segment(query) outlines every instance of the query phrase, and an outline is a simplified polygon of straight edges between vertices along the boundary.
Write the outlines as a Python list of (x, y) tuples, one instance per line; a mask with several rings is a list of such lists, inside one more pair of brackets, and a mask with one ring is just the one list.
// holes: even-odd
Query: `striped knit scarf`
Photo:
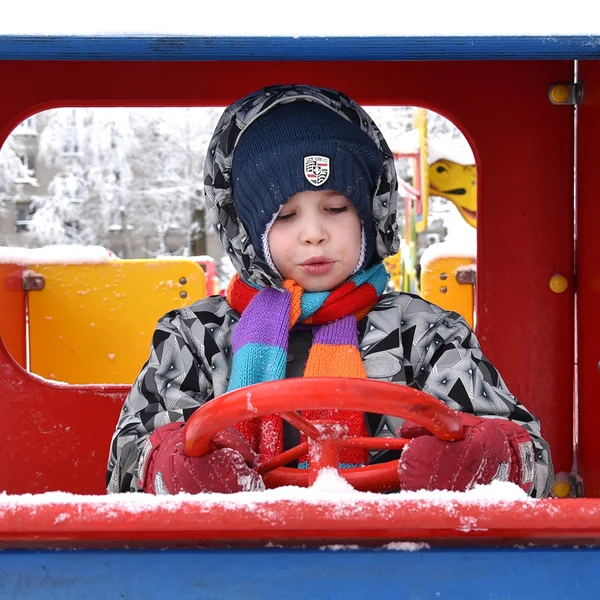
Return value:
[[(383, 265), (379, 264), (366, 270), (361, 271), (333, 291), (327, 292), (306, 292), (295, 282), (289, 279), (284, 282), (285, 293), (272, 288), (257, 289), (246, 283), (236, 275), (229, 286), (227, 297), (229, 304), (242, 315), (232, 337), (233, 361), (228, 391), (258, 383), (285, 378), (286, 370), (289, 330), (297, 323), (314, 325), (313, 340), (303, 377), (343, 377), (366, 378), (358, 343), (357, 322), (369, 313), (384, 290), (389, 277)], [(282, 420), (277, 414), (240, 423), (238, 427), (264, 462), (283, 451)], [(366, 435), (363, 413), (354, 411), (322, 410), (302, 412), (310, 420), (334, 420), (347, 426), (351, 436)], [(368, 457), (362, 449), (344, 449), (340, 454), (341, 467), (361, 466)], [(299, 466), (305, 466), (307, 461), (300, 459)]]

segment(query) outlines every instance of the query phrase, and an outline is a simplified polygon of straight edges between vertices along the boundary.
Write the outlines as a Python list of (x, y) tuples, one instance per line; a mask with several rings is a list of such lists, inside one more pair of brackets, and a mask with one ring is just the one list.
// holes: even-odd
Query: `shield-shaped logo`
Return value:
[(330, 158), (323, 156), (312, 155), (304, 157), (304, 174), (307, 180), (314, 186), (320, 186), (326, 182), (330, 173)]

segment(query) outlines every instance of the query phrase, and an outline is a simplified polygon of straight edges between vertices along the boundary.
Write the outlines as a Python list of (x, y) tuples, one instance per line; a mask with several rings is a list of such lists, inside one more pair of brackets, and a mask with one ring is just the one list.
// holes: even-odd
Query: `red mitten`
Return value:
[(142, 467), (139, 485), (145, 492), (157, 494), (175, 494), (182, 492), (194, 494), (201, 493), (231, 493), (264, 489), (263, 480), (254, 468), (256, 464), (256, 457), (240, 433), (232, 428), (223, 430), (217, 433), (212, 440), (215, 450), (201, 457), (190, 457), (185, 454), (183, 447), (183, 423), (172, 423), (159, 428), (152, 433), (146, 443), (141, 460)]
[(483, 419), (467, 413), (458, 413), (464, 427), (464, 439), (454, 442), (441, 441), (423, 428), (409, 422), (405, 423), (399, 433), (401, 437), (414, 438), (404, 449), (399, 464), (399, 476), (402, 490), (442, 490), (465, 491), (477, 484), (488, 484), (495, 480), (513, 482), (529, 493), (533, 484), (535, 463), (533, 443), (529, 434), (521, 426), (504, 419)]

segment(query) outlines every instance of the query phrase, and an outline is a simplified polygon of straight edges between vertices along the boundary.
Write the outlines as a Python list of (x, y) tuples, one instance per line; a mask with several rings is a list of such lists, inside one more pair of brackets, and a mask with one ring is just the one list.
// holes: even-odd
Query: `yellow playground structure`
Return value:
[(0, 324), (8, 350), (21, 366), (48, 380), (72, 384), (131, 384), (148, 356), (148, 349), (158, 319), (171, 310), (186, 307), (207, 295), (206, 277), (201, 265), (191, 259), (146, 259), (91, 261), (75, 258), (59, 261), (36, 262), (37, 257), (29, 261), (26, 254), (20, 260), (0, 265), (0, 273), (12, 284), (0, 294), (0, 302), (9, 298), (16, 299), (0, 319)]
[(477, 176), (474, 155), (466, 142), (461, 140), (429, 138), (427, 131), (427, 114), (425, 109), (416, 108), (413, 129), (392, 142), (392, 150), (396, 159), (412, 159), (414, 163), (414, 180), (411, 184), (399, 178), (400, 190), (404, 198), (404, 222), (400, 251), (385, 261), (395, 289), (419, 295), (445, 308), (459, 312), (472, 326), (474, 321), (474, 295), (476, 251), (469, 243), (459, 245), (442, 243), (429, 246), (420, 260), (421, 273), (419, 278), (418, 236), (427, 230), (430, 196), (439, 196), (452, 202), (466, 223), (475, 229), (477, 225)]

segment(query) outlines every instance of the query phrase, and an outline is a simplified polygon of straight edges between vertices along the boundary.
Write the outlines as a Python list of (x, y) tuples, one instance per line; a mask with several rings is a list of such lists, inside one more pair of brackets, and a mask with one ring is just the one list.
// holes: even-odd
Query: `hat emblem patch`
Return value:
[(304, 174), (307, 180), (313, 185), (317, 187), (320, 186), (326, 182), (330, 173), (330, 161), (329, 157), (314, 155), (304, 157)]

